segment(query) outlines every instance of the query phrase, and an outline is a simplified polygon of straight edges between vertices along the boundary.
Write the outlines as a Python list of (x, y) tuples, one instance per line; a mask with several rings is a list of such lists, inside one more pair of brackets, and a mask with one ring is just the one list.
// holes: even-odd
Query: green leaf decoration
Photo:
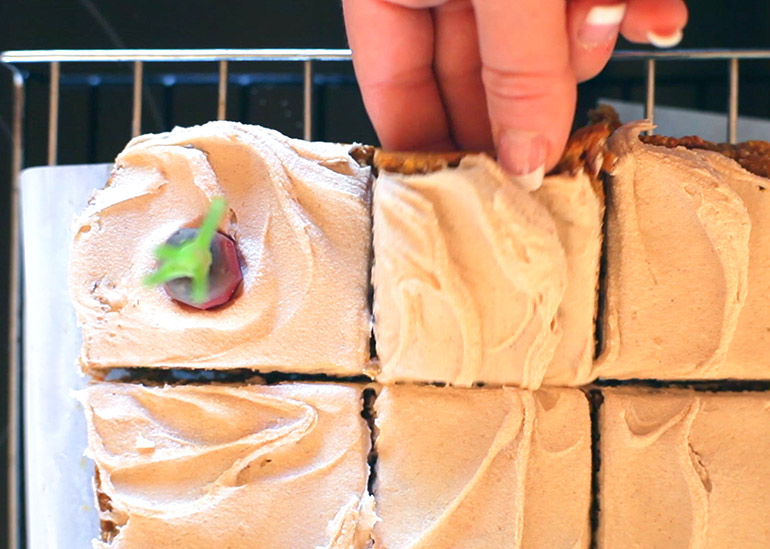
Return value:
[(165, 243), (156, 248), (155, 254), (160, 263), (158, 268), (144, 279), (144, 283), (149, 286), (157, 286), (178, 278), (188, 278), (192, 279), (191, 298), (197, 304), (205, 302), (208, 293), (209, 271), (213, 260), (210, 248), (218, 226), (227, 209), (227, 205), (224, 197), (216, 197), (211, 202), (206, 216), (201, 225), (195, 238), (177, 246)]

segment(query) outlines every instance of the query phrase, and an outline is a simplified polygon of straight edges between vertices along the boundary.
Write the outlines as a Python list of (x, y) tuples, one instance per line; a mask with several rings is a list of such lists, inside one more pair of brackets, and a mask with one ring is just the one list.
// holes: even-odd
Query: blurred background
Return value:
[[(0, 50), (77, 48), (345, 48), (346, 44), (340, 0), (251, 0), (163, 2), (144, 0), (126, 2), (90, 0), (0, 0)], [(62, 63), (58, 160), (60, 164), (110, 162), (131, 136), (132, 69), (130, 64), (76, 65)], [(301, 64), (230, 63), (227, 118), (269, 126), (293, 136), (302, 136), (302, 84)], [(217, 64), (147, 64), (145, 70), (142, 132), (154, 132), (215, 119), (217, 104)], [(691, 17), (681, 48), (770, 48), (770, 3), (753, 0), (702, 0), (690, 3)], [(316, 67), (316, 108), (314, 139), (377, 143), (366, 115), (348, 63), (318, 63)], [(662, 63), (658, 65), (657, 104), (724, 113), (727, 105), (727, 63), (710, 61), (693, 63)], [(601, 76), (581, 86), (576, 124), (584, 123), (586, 111), (601, 97), (644, 102), (644, 74), (642, 62), (611, 63)], [(48, 65), (23, 65), (27, 75), (25, 166), (45, 165), (48, 102)], [(8, 288), (8, 250), (11, 130), (11, 73), (0, 66), (0, 267), (0, 288)], [(770, 119), (770, 62), (749, 61), (740, 63), (740, 114)], [(7, 422), (6, 337), (0, 339), (0, 544), (5, 547)], [(7, 333), (7, 292), (0, 291), (0, 328)], [(619, 48), (632, 50), (633, 46), (621, 41)]]

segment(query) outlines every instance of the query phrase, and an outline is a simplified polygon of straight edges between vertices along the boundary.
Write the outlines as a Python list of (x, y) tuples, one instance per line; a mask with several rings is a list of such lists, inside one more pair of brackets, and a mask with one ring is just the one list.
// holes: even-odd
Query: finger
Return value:
[(412, 9), (381, 0), (343, 0), (343, 6), (346, 26), (357, 78), (367, 111), (384, 148), (400, 150), (448, 150), (453, 148), (447, 122), (437, 84), (432, 70), (433, 48), (433, 26), (430, 11)]
[(626, 3), (618, 0), (571, 0), (568, 4), (567, 9), (568, 31), (570, 43), (570, 59), (576, 78), (580, 82), (593, 78), (601, 71), (609, 60), (616, 43), (626, 9)]
[(570, 63), (564, 0), (474, 0), (482, 62), (482, 76), (485, 86), (492, 131), (498, 150), (498, 158), (502, 166), (513, 175), (519, 176), (523, 185), (536, 188), (542, 181), (542, 171), (555, 165), (566, 142), (573, 118), (576, 98), (576, 80)]
[(449, 119), (450, 131), (454, 141), (460, 149), (483, 150), (493, 149), (493, 145), (484, 88), (481, 77), (481, 63), (475, 17), (471, 0), (450, 0), (445, 4), (434, 9), (435, 47), (434, 68), (445, 110)]
[(683, 30), (687, 23), (688, 17), (687, 8), (683, 0), (629, 0), (625, 18), (620, 31), (629, 41), (637, 43), (649, 43), (658, 47), (672, 47), (678, 45), (683, 35)]

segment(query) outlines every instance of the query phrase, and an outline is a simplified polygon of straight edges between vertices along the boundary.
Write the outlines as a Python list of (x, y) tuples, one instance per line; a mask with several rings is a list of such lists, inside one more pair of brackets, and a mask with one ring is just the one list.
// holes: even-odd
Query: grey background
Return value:
[[(85, 48), (317, 47), (328, 48), (347, 47), (339, 0), (229, 0), (225, 2), (202, 1), (138, 0), (127, 2), (88, 0), (0, 0), (0, 50), (19, 49)], [(94, 93), (88, 85), (63, 85), (60, 125), (60, 163), (74, 163), (110, 161), (130, 136), (130, 66), (116, 67), (93, 67), (125, 83), (99, 89), (97, 107), (92, 109)], [(770, 48), (770, 2), (758, 0), (705, 0), (690, 2), (691, 20), (681, 47)], [(234, 67), (234, 73), (247, 75), (266, 70), (283, 75), (289, 82), (266, 87), (230, 85), (231, 103), (227, 116), (268, 125), (292, 135), (301, 135), (301, 89), (290, 80), (293, 67), (249, 64)], [(678, 63), (659, 67), (658, 104), (696, 108), (709, 111), (724, 111), (727, 98), (725, 63), (710, 62), (685, 65)], [(156, 74), (169, 72), (168, 67), (148, 67), (148, 98), (144, 105), (143, 130), (156, 131), (172, 126), (202, 122), (216, 116), (216, 86), (175, 86), (170, 93), (167, 86), (151, 84)], [(316, 137), (334, 140), (376, 142), (366, 117), (356, 88), (350, 84), (351, 69), (343, 64), (324, 65), (319, 72), (338, 78), (324, 90)], [(8, 288), (8, 226), (10, 151), (10, 80), (8, 72), (0, 68), (0, 264), (0, 288)], [(613, 64), (597, 79), (581, 86), (578, 123), (599, 95), (639, 101), (643, 96), (642, 66), (638, 63)], [(47, 116), (45, 67), (30, 67), (26, 157), (28, 166), (44, 164)], [(770, 63), (752, 62), (741, 65), (741, 114), (770, 117)], [(0, 425), (5, 425), (6, 379), (6, 337), (0, 341)], [(0, 430), (0, 495), (8, 489), (5, 475), (6, 430)], [(0, 291), (0, 331), (6, 331), (7, 292)], [(5, 497), (0, 502), (0, 546), (5, 546)], [(63, 76), (84, 75), (85, 69), (64, 64)], [(216, 71), (214, 66), (176, 67), (175, 70)]]

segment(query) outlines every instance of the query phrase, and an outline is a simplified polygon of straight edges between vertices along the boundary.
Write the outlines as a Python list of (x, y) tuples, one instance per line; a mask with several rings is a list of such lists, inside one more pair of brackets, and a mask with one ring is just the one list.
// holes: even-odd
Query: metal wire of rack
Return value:
[[(22, 430), (20, 413), (22, 389), (21, 356), (22, 323), (19, 212), (20, 174), (24, 166), (25, 134), (25, 102), (27, 98), (27, 73), (19, 67), (31, 64), (48, 65), (49, 75), (48, 96), (47, 165), (57, 165), (59, 124), (61, 64), (108, 63), (130, 64), (132, 68), (131, 136), (141, 134), (145, 63), (175, 63), (202, 62), (217, 63), (218, 70), (214, 78), (209, 80), (217, 89), (216, 115), (220, 120), (225, 118), (228, 104), (228, 84), (231, 64), (247, 62), (288, 62), (301, 65), (302, 106), (302, 127), (303, 139), (314, 138), (314, 88), (319, 80), (313, 74), (317, 63), (329, 61), (350, 61), (351, 51), (344, 49), (136, 49), (131, 50), (55, 50), (11, 51), (0, 53), (0, 63), (10, 71), (12, 77), (13, 97), (11, 166), (10, 305), (8, 376), (9, 398), (8, 406), (9, 430), (8, 478), (9, 482), (8, 509), (9, 549), (18, 549), (23, 546), (23, 497)], [(728, 98), (727, 105), (727, 135), (729, 143), (736, 143), (738, 135), (739, 78), (740, 62), (744, 60), (770, 60), (770, 50), (705, 50), (642, 51), (616, 51), (611, 58), (613, 62), (636, 61), (644, 64), (645, 92), (644, 111), (647, 118), (654, 120), (656, 101), (656, 70), (659, 63), (671, 61), (725, 61), (727, 65)]]

